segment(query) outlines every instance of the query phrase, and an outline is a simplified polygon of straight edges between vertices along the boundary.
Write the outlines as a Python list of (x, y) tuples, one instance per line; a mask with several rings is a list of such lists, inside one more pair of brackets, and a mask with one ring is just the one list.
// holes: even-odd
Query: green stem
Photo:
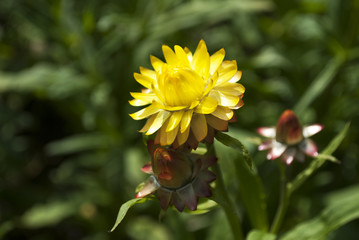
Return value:
[(233, 239), (239, 240), (243, 240), (243, 233), (241, 224), (237, 213), (233, 203), (231, 200), (225, 187), (221, 171), (218, 163), (216, 162), (212, 167), (212, 169), (215, 174), (217, 178), (216, 181), (216, 190), (215, 199), (223, 208), (231, 228), (232, 233), (234, 238)]
[(279, 230), (288, 207), (289, 203), (290, 194), (287, 190), (286, 183), (285, 164), (279, 160), (278, 163), (280, 171), (281, 190), (280, 197), (280, 201), (274, 220), (272, 224), (270, 232), (276, 234)]

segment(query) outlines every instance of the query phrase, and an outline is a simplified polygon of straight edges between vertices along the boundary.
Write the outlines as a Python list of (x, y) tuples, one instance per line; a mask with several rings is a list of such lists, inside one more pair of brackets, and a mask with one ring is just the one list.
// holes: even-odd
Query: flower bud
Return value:
[(298, 143), (303, 139), (302, 128), (302, 127), (297, 117), (294, 112), (290, 110), (285, 110), (282, 114), (278, 121), (276, 129), (276, 140), (279, 142), (289, 145), (293, 145)]
[(214, 156), (193, 154), (179, 149), (165, 148), (155, 144), (152, 140), (148, 142), (148, 150), (152, 157), (152, 161), (144, 166), (141, 170), (152, 175), (148, 180), (147, 180), (138, 193), (136, 197), (143, 197), (156, 191), (162, 207), (163, 209), (167, 209), (169, 205), (174, 205), (181, 212), (186, 206), (191, 210), (196, 210), (198, 197), (210, 197), (211, 193), (209, 183), (215, 180), (216, 176), (207, 168), (217, 160)]
[(162, 148), (164, 147), (160, 147), (155, 150), (154, 155), (152, 159), (152, 167), (154, 175), (157, 179), (158, 183), (165, 187), (170, 188), (178, 188), (190, 182), (192, 174), (192, 162), (186, 155), (186, 154), (181, 152), (170, 149)]

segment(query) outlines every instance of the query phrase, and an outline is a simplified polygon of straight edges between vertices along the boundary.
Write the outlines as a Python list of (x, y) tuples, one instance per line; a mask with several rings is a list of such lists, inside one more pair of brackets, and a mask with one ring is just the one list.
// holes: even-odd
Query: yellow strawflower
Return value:
[(141, 92), (131, 92), (133, 100), (129, 101), (132, 106), (141, 106), (150, 105), (130, 115), (133, 119), (138, 120), (148, 118), (147, 122), (140, 132), (145, 132), (147, 136), (156, 133), (155, 144), (179, 146), (187, 142), (193, 147), (203, 140), (213, 141), (214, 130), (224, 131), (228, 130), (228, 121), (234, 117), (233, 109), (239, 109), (243, 104), (242, 98), (245, 88), (237, 82), (241, 77), (241, 71), (237, 71), (237, 61), (223, 61), (226, 52), (222, 49), (210, 56), (205, 43), (202, 39), (193, 55), (187, 48), (176, 45), (173, 50), (164, 44), (162, 48), (166, 63), (151, 55), (150, 59), (154, 70), (140, 67), (140, 73), (134, 73), (135, 80), (145, 87)]

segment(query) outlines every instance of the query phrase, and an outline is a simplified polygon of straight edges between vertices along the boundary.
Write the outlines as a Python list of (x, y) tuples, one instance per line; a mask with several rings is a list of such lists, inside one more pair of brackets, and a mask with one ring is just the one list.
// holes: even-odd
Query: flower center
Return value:
[(165, 65), (162, 69), (158, 76), (158, 89), (163, 99), (165, 104), (172, 107), (179, 106), (184, 106), (188, 107), (195, 102), (200, 100), (202, 98), (205, 87), (205, 82), (196, 72), (189, 68), (176, 66)]

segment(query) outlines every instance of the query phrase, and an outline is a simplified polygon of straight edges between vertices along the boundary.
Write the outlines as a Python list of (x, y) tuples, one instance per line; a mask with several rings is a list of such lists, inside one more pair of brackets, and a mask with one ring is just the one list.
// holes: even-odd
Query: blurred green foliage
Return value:
[[(114, 233), (109, 233), (121, 204), (134, 197), (134, 188), (147, 177), (140, 171), (140, 167), (149, 160), (141, 136), (137, 131), (143, 123), (131, 119), (127, 114), (138, 110), (129, 106), (130, 92), (140, 88), (131, 75), (141, 66), (150, 67), (149, 54), (162, 58), (161, 44), (187, 46), (193, 51), (200, 40), (204, 38), (211, 54), (224, 46), (227, 60), (235, 59), (243, 73), (241, 83), (247, 88), (244, 97), (245, 106), (237, 111), (238, 122), (231, 124), (230, 131), (249, 148), (264, 184), (267, 199), (268, 221), (272, 221), (277, 206), (279, 177), (277, 165), (265, 160), (265, 153), (256, 151), (253, 139), (256, 127), (274, 125), (281, 112), (288, 108), (295, 110), (303, 124), (320, 123), (325, 125), (324, 130), (313, 138), (321, 151), (349, 120), (352, 124), (346, 139), (334, 155), (342, 164), (327, 163), (294, 194), (283, 226), (284, 230), (293, 229), (299, 223), (298, 231), (319, 213), (338, 206), (333, 201), (328, 205), (327, 193), (337, 196), (336, 192), (358, 183), (359, 129), (359, 30), (359, 2), (355, 0), (271, 0), (208, 1), (188, 0), (81, 1), (61, 0), (0, 0), (0, 239), (86, 239), (90, 240), (113, 239), (229, 239), (230, 235), (222, 210), (218, 208), (203, 215), (178, 214), (170, 209), (161, 222), (158, 221), (159, 204), (154, 201), (133, 207)], [(355, 220), (331, 233), (327, 239), (356, 239), (359, 233), (359, 221)], [(226, 160), (224, 176), (230, 190), (236, 190), (235, 178), (231, 178), (231, 162)], [(287, 172), (292, 178), (309, 164), (292, 163)], [(244, 232), (250, 231), (248, 216), (244, 213)]]

